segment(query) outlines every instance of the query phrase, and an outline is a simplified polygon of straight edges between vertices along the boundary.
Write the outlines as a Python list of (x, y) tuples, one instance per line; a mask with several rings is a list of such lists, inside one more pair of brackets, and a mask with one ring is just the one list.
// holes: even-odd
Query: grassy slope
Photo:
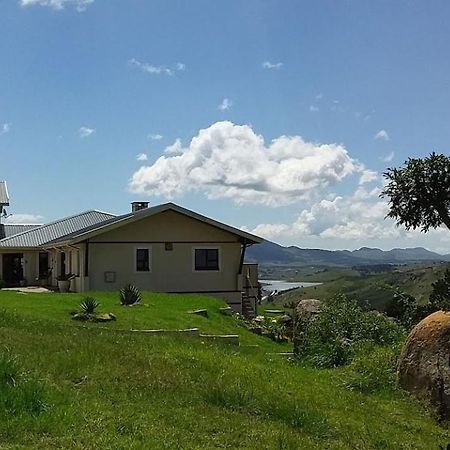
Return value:
[[(41, 396), (49, 405), (48, 410), (38, 416), (22, 413), (5, 415), (0, 407), (0, 448), (123, 448), (188, 449), (213, 448), (322, 449), (327, 448), (370, 449), (433, 449), (450, 441), (449, 433), (436, 425), (420, 405), (400, 392), (366, 395), (348, 390), (339, 382), (342, 371), (324, 371), (302, 368), (281, 359), (247, 349), (204, 344), (195, 339), (171, 338), (119, 333), (112, 331), (74, 326), (67, 313), (79, 300), (78, 295), (23, 295), (0, 291), (0, 351), (14, 354), (24, 373), (23, 377), (41, 385)], [(146, 329), (174, 323), (168, 315), (170, 308), (182, 327), (197, 325), (202, 318), (186, 315), (186, 308), (207, 306), (209, 310), (221, 306), (215, 299), (148, 294), (144, 303), (154, 303), (153, 307), (123, 308), (115, 305), (116, 298), (107, 294), (98, 294), (104, 311), (115, 311), (119, 317), (115, 326), (142, 324)], [(204, 330), (245, 333), (233, 319), (213, 314), (201, 324)], [(266, 346), (264, 338), (253, 336), (248, 341)], [(270, 343), (266, 349), (272, 350), (278, 345)]]
[(437, 264), (429, 266), (408, 266), (400, 267), (392, 272), (385, 272), (377, 274), (363, 275), (356, 271), (349, 269), (331, 269), (312, 274), (302, 276), (302, 281), (309, 282), (315, 281), (324, 283), (323, 285), (299, 289), (278, 297), (276, 303), (285, 303), (304, 298), (313, 298), (324, 299), (332, 297), (339, 293), (343, 293), (368, 303), (373, 307), (379, 308), (392, 298), (393, 289), (397, 287), (417, 298), (419, 302), (426, 302), (431, 292), (431, 284), (442, 276), (445, 269), (449, 265)]

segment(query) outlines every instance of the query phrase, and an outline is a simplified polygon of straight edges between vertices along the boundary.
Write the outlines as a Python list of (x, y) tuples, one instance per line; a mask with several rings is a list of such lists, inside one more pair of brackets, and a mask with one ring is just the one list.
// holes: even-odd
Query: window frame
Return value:
[[(219, 246), (196, 246), (192, 248), (192, 271), (196, 273), (216, 273), (221, 272), (221, 247)], [(197, 269), (196, 266), (196, 251), (198, 250), (217, 250), (217, 270), (216, 268), (212, 269)]]
[[(133, 254), (134, 262), (133, 260), (134, 273), (137, 274), (147, 274), (152, 272), (152, 247), (150, 246), (137, 246), (135, 247), (134, 248)], [(148, 270), (138, 270), (137, 263), (138, 262), (137, 258), (138, 250), (147, 250), (148, 252)]]

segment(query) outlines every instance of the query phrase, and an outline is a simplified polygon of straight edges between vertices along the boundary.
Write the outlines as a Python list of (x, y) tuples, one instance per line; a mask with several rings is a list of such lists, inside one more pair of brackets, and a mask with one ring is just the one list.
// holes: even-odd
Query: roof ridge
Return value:
[(57, 224), (67, 220), (73, 219), (73, 218), (84, 215), (89, 213), (96, 212), (112, 215), (110, 216), (114, 217), (118, 217), (113, 214), (109, 213), (105, 213), (94, 209), (90, 209), (77, 214), (73, 214), (73, 215), (62, 218), (49, 223), (43, 224), (33, 229), (24, 231), (16, 234), (12, 236), (1, 239), (0, 238), (0, 242), (5, 242), (13, 238), (17, 238), (18, 237), (37, 230), (38, 229), (43, 229), (49, 226)]

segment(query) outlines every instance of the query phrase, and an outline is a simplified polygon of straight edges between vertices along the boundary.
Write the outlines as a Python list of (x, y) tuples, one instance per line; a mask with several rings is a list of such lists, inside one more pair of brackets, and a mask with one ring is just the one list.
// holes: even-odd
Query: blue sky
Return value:
[(246, 228), (283, 244), (327, 248), (357, 248), (363, 245), (383, 247), (423, 245), (436, 250), (450, 252), (450, 232), (441, 229), (427, 236), (402, 231), (383, 219), (386, 209), (377, 194), (382, 183), (381, 173), (388, 166), (399, 165), (409, 156), (424, 156), (433, 150), (448, 154), (450, 138), (450, 4), (446, 1), (227, 1), (8, 0), (0, 3), (0, 179), (7, 179), (12, 200), (10, 221), (47, 221), (94, 207), (116, 213), (127, 212), (131, 200), (147, 199), (154, 204), (170, 200), (233, 225)]

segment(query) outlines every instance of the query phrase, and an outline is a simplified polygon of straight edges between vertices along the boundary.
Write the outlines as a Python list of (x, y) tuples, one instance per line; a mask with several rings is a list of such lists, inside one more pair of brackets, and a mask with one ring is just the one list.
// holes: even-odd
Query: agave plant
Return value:
[(131, 284), (127, 284), (124, 288), (120, 289), (120, 303), (123, 305), (132, 305), (136, 304), (140, 302), (142, 298), (141, 294), (137, 287)]
[(100, 305), (95, 298), (91, 297), (85, 297), (81, 303), (80, 302), (80, 307), (84, 314), (89, 315), (95, 314), (94, 313), (96, 308)]

